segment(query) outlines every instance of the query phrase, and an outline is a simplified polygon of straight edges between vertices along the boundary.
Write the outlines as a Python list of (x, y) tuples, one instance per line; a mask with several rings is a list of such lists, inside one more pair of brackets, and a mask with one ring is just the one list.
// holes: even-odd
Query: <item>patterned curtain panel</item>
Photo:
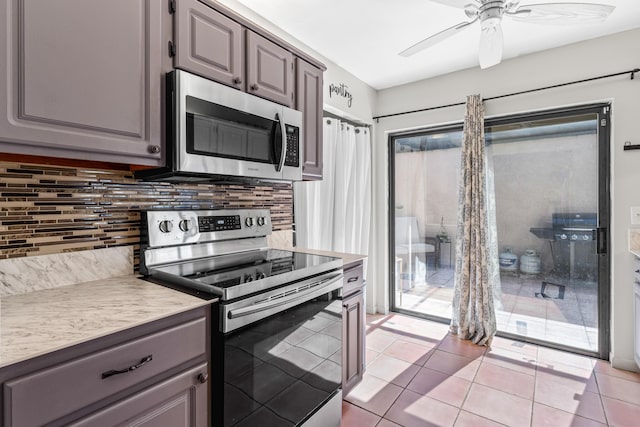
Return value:
[(452, 319), (450, 328), (451, 332), (480, 345), (489, 345), (496, 331), (496, 320), (494, 294), (500, 290), (495, 214), (495, 208), (492, 177), (488, 172), (484, 133), (484, 107), (480, 95), (470, 95), (467, 99), (461, 159), (461, 174), (459, 196), (454, 294)]

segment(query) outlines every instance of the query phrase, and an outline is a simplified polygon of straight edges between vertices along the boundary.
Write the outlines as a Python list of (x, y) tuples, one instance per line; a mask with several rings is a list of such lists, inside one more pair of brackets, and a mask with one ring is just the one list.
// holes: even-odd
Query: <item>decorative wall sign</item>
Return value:
[(349, 91), (347, 85), (343, 83), (335, 84), (329, 84), (329, 95), (330, 99), (334, 94), (335, 96), (346, 98), (348, 107), (351, 108), (352, 104), (353, 96)]

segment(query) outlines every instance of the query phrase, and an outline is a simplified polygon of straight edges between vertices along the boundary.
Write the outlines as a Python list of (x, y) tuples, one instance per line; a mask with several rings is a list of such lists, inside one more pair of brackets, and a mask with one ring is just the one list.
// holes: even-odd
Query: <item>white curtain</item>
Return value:
[(314, 249), (363, 254), (368, 254), (371, 202), (371, 141), (370, 130), (366, 127), (357, 127), (334, 118), (324, 117), (323, 122), (323, 181), (299, 182), (294, 184), (294, 203), (297, 246)]

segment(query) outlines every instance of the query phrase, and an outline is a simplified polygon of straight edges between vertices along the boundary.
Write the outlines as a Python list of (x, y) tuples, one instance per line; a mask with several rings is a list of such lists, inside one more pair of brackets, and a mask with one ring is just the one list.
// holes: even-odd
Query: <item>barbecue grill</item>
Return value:
[[(531, 227), (529, 231), (539, 238), (550, 241), (555, 272), (561, 272), (563, 262), (560, 261), (562, 247), (568, 249), (568, 261), (569, 277), (573, 278), (575, 273), (576, 255), (576, 245), (580, 245), (580, 259), (589, 256), (589, 248), (584, 246), (597, 241), (598, 222), (597, 213), (552, 213), (551, 227)], [(567, 244), (559, 246), (554, 252), (554, 242)], [(590, 262), (584, 264), (589, 266)]]

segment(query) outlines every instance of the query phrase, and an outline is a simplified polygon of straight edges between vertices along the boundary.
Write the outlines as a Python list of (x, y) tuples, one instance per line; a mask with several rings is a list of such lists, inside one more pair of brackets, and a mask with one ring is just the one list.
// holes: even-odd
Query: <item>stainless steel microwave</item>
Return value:
[(298, 111), (180, 70), (175, 70), (167, 74), (167, 114), (166, 167), (136, 171), (136, 178), (177, 182), (191, 182), (251, 180), (276, 180), (297, 181), (302, 179), (302, 113)]

